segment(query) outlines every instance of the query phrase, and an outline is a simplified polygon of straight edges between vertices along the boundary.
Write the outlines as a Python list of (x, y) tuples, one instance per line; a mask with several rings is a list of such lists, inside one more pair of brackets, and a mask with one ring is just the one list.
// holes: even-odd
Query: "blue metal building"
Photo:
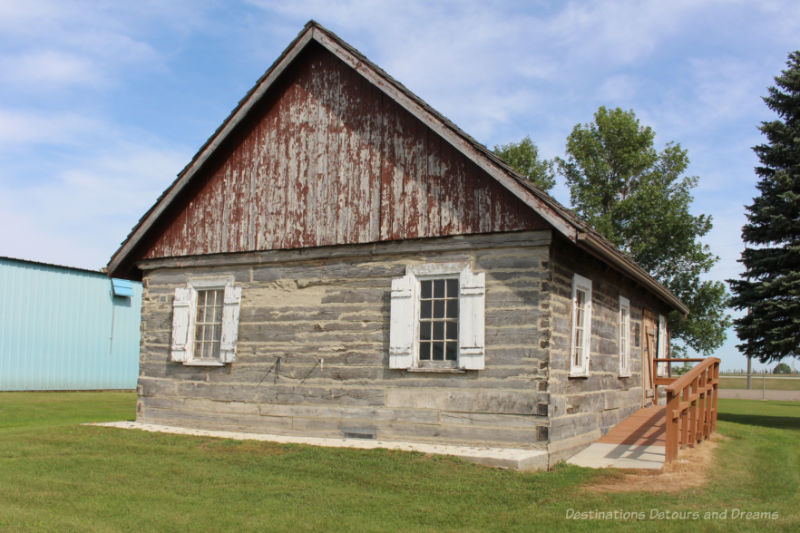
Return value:
[(142, 288), (141, 283), (109, 278), (102, 272), (9, 258), (0, 257), (0, 390), (76, 390), (99, 389), (135, 389), (138, 377)]

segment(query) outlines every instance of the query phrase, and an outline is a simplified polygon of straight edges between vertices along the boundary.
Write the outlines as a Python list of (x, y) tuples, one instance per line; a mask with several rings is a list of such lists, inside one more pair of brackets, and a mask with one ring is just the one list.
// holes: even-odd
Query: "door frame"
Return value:
[(657, 318), (655, 314), (647, 309), (643, 309), (642, 318), (642, 328), (643, 334), (641, 354), (642, 360), (641, 372), (642, 390), (642, 405), (645, 406), (651, 403), (655, 403), (655, 390), (654, 381), (655, 359), (658, 348)]

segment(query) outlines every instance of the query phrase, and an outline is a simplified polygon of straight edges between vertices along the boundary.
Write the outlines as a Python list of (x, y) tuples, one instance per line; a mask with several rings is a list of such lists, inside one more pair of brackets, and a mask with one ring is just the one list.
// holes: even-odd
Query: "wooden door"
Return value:
[(657, 352), (657, 324), (655, 315), (651, 312), (645, 309), (643, 313), (642, 328), (644, 333), (643, 337), (642, 356), (642, 388), (643, 394), (642, 405), (647, 405), (654, 401), (654, 362)]

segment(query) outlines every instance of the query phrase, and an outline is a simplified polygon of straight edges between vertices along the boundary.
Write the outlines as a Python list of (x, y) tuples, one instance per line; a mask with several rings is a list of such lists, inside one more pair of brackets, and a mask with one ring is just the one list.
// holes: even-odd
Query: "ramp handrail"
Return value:
[[(692, 446), (710, 437), (716, 427), (720, 359), (715, 357), (701, 359), (697, 365), (678, 378), (659, 378), (658, 381), (665, 385), (666, 397), (666, 453), (665, 462), (670, 462), (677, 456), (679, 447)], [(686, 359), (658, 359), (655, 361), (686, 362)]]

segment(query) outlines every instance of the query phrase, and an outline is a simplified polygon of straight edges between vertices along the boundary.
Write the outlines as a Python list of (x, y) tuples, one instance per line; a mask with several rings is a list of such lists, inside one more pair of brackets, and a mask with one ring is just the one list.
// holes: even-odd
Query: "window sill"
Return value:
[(567, 378), (573, 379), (571, 378), (584, 379), (588, 379), (589, 377), (588, 373), (570, 373)]
[(438, 368), (432, 367), (428, 368), (422, 367), (415, 367), (406, 369), (407, 372), (412, 373), (428, 373), (451, 374), (462, 374), (466, 373), (466, 370), (457, 368)]
[(226, 364), (219, 361), (201, 361), (197, 360), (195, 361), (186, 361), (182, 363), (184, 366), (207, 367), (222, 367)]

